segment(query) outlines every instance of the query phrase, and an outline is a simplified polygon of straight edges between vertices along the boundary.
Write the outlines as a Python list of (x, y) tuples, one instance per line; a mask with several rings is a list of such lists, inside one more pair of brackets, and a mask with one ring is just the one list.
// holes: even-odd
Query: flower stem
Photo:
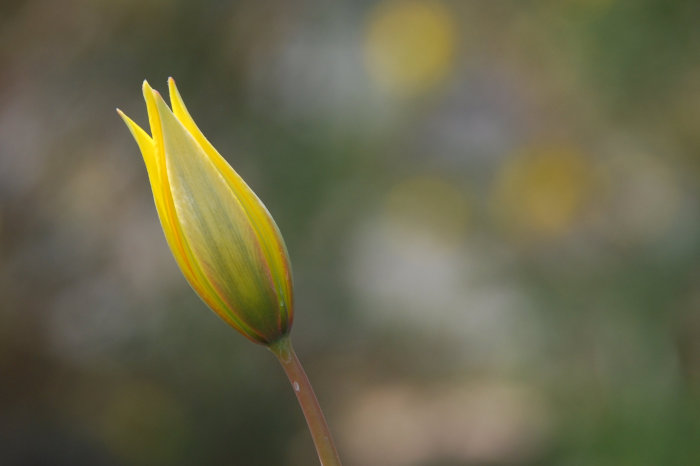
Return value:
[(290, 337), (286, 336), (268, 347), (279, 360), (291, 384), (305, 417), (322, 466), (341, 466), (341, 462), (332, 438), (331, 434), (320, 406), (307, 376), (291, 344)]

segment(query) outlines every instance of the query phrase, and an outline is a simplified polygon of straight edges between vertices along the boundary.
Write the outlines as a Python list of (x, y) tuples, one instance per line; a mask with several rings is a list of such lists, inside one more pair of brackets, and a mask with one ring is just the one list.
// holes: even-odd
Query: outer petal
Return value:
[(152, 184), (154, 198), (161, 223), (172, 252), (188, 280), (196, 275), (192, 259), (187, 247), (186, 242), (178, 228), (178, 224), (172, 203), (168, 179), (165, 167), (162, 130), (153, 89), (144, 80), (143, 87), (143, 92), (147, 107), (149, 122), (154, 144), (154, 162), (157, 182)]
[(122, 119), (123, 119), (137, 143), (144, 159), (150, 182), (154, 189), (159, 186), (158, 172), (155, 157), (155, 147), (152, 138), (140, 127), (120, 110), (116, 109)]
[[(156, 207), (166, 239), (177, 260), (178, 264), (189, 280), (193, 275), (191, 268), (186, 258), (184, 253), (176, 253), (183, 248), (179, 245), (180, 241), (176, 236), (176, 231), (172, 225), (172, 221), (168, 216), (164, 201), (163, 190), (163, 182), (157, 161), (158, 149), (152, 138), (141, 128), (121, 111), (117, 110), (131, 132), (141, 151), (144, 159), (152, 189), (153, 194)], [(148, 95), (152, 94), (151, 90), (145, 82), (145, 90), (148, 90)], [(159, 123), (157, 120), (151, 124), (156, 124), (159, 128)]]
[[(197, 259), (189, 264), (195, 269), (195, 281), (207, 288), (211, 287), (226, 306), (223, 310), (212, 307), (218, 312), (224, 311), (247, 327), (252, 328), (267, 342), (274, 341), (287, 331), (280, 326), (279, 313), (279, 298), (263, 251), (245, 210), (218, 169), (195, 139), (176, 118), (159, 95), (154, 96), (163, 144), (156, 142), (156, 146), (163, 149), (163, 155), (158, 154), (165, 168), (160, 175), (166, 174), (170, 197), (166, 202), (166, 211), (171, 198), (174, 211), (168, 213), (179, 230), (177, 235), (181, 241), (186, 258)], [(204, 297), (208, 295), (207, 291), (196, 290)], [(203, 280), (197, 280), (198, 270), (202, 275)]]
[(171, 103), (174, 115), (193, 137), (222, 176), (239, 201), (249, 219), (260, 241), (263, 254), (269, 266), (276, 291), (280, 299), (280, 325), (290, 329), (293, 319), (293, 288), (291, 272), (287, 250), (278, 228), (269, 212), (256, 195), (206, 138), (199, 129), (189, 113), (177, 89), (174, 79), (169, 78), (168, 82)]

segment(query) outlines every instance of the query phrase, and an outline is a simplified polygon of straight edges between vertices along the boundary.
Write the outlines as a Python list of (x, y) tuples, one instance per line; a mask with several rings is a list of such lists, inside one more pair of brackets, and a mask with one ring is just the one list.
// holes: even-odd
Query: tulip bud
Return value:
[(184, 276), (198, 295), (217, 315), (252, 341), (268, 345), (277, 341), (289, 332), (293, 318), (293, 290), (289, 258), (283, 239), (272, 217), (256, 195), (202, 134), (188, 112), (171, 77), (168, 81), (172, 111), (159, 94), (144, 81), (143, 88), (151, 131), (150, 136), (129, 118), (118, 110), (134, 137), (143, 155), (153, 193), (155, 204), (168, 244)]

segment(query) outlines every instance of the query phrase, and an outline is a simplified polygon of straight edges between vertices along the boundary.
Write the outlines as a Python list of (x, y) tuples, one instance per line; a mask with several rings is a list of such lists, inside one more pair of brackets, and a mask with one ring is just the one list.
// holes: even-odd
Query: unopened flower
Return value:
[(143, 89), (151, 132), (150, 136), (129, 118), (118, 110), (138, 144), (144, 158), (159, 218), (171, 251), (188, 282), (206, 304), (224, 320), (251, 340), (268, 345), (277, 341), (289, 332), (293, 318), (293, 291), (289, 259), (283, 239), (274, 221), (262, 202), (204, 136), (188, 113), (172, 78), (168, 81), (172, 111), (160, 96), (144, 80)]

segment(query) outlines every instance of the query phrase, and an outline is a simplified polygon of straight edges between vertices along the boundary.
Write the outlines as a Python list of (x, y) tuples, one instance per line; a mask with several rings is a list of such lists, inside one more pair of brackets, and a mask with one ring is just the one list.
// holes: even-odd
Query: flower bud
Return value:
[(172, 111), (159, 94), (144, 81), (143, 88), (151, 131), (150, 136), (129, 118), (118, 110), (134, 137), (143, 155), (153, 193), (156, 208), (169, 246), (184, 276), (201, 299), (219, 316), (249, 339), (267, 346), (289, 333), (293, 318), (293, 289), (289, 258), (283, 239), (272, 217), (256, 195), (202, 134), (188, 112), (171, 77), (168, 81)]

